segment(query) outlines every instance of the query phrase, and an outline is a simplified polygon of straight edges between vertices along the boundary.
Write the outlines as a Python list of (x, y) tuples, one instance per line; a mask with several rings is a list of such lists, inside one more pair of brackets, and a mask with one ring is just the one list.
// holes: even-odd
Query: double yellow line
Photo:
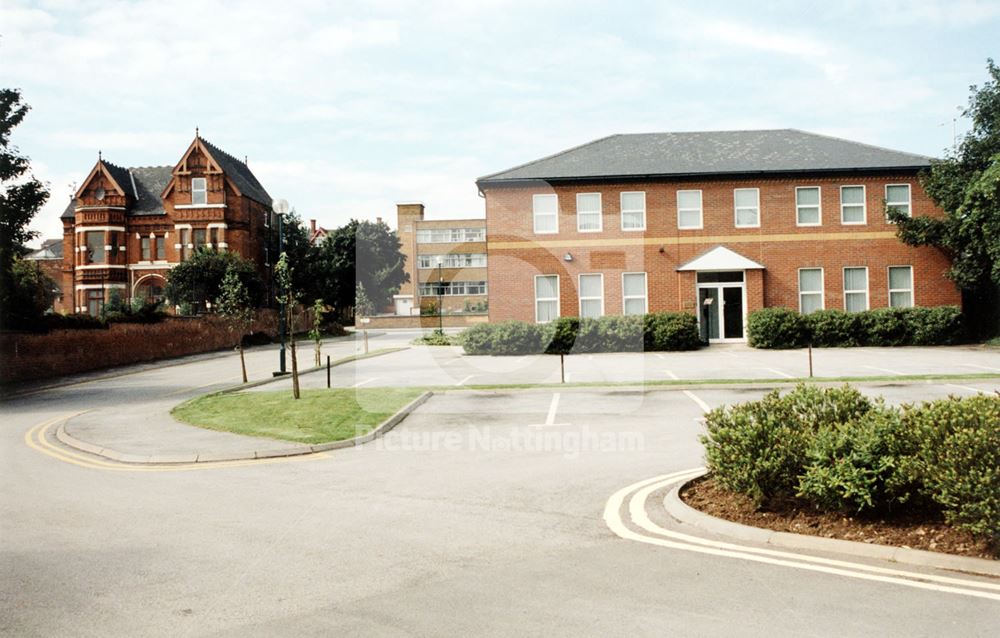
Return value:
[(106, 471), (133, 472), (171, 472), (228, 468), (323, 459), (329, 456), (326, 452), (297, 456), (255, 460), (226, 461), (199, 463), (183, 463), (157, 466), (116, 463), (85, 455), (54, 445), (45, 436), (53, 426), (64, 422), (76, 414), (58, 416), (28, 429), (24, 436), (25, 444), (30, 448), (54, 459), (77, 466)]

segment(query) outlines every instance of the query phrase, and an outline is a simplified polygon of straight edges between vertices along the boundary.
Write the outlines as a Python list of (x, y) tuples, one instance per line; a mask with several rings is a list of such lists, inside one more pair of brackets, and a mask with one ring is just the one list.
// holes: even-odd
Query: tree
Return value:
[(349, 320), (355, 305), (357, 288), (360, 282), (375, 311), (387, 307), (400, 285), (410, 280), (404, 268), (405, 256), (400, 252), (401, 245), (396, 234), (384, 223), (352, 220), (347, 224), (333, 231), (313, 255), (312, 278), (322, 298), (335, 308), (342, 319)]
[(322, 299), (316, 299), (312, 306), (312, 327), (309, 333), (314, 342), (315, 367), (321, 366), (321, 361), (322, 332), (321, 327), (325, 306)]
[(282, 310), (285, 314), (285, 321), (286, 339), (290, 345), (292, 386), (293, 386), (293, 396), (296, 400), (300, 398), (300, 391), (297, 366), (297, 358), (293, 324), (294, 312), (300, 296), (294, 287), (294, 268), (290, 265), (287, 253), (282, 253), (274, 269), (274, 276), (278, 292), (277, 301), (283, 305)]
[(230, 267), (226, 272), (221, 285), (221, 291), (217, 301), (217, 310), (220, 315), (225, 318), (229, 331), (237, 336), (237, 346), (239, 351), (243, 383), (248, 382), (243, 345), (243, 337), (252, 325), (254, 314), (254, 307), (250, 300), (250, 296), (236, 268)]
[(10, 275), (11, 286), (10, 293), (4, 300), (5, 327), (26, 330), (34, 330), (41, 327), (38, 320), (48, 310), (59, 293), (57, 284), (40, 267), (36, 262), (22, 259), (18, 257), (13, 262)]
[(24, 295), (16, 289), (17, 278), (14, 273), (15, 259), (24, 253), (24, 245), (38, 234), (28, 229), (28, 225), (47, 200), (50, 195), (45, 185), (30, 174), (30, 159), (19, 153), (18, 148), (10, 144), (10, 135), (14, 128), (20, 124), (30, 109), (28, 105), (22, 102), (20, 91), (15, 89), (0, 89), (0, 329), (25, 327), (24, 320), (30, 322), (41, 314), (31, 317), (24, 313), (31, 308), (18, 307)]
[(234, 270), (247, 292), (251, 306), (256, 307), (261, 301), (263, 286), (254, 264), (235, 253), (227, 252), (216, 252), (204, 247), (173, 268), (168, 275), (165, 295), (176, 305), (195, 304), (203, 306), (216, 303), (221, 293), (223, 281), (229, 271)]
[(896, 210), (887, 210), (890, 219), (898, 224), (897, 234), (904, 243), (913, 246), (934, 246), (944, 251), (953, 260), (948, 275), (963, 291), (967, 311), (975, 323), (996, 322), (997, 288), (1000, 284), (1000, 202), (997, 179), (1000, 174), (1000, 69), (991, 58), (986, 64), (990, 79), (981, 87), (971, 86), (969, 104), (962, 114), (971, 119), (972, 126), (960, 143), (941, 160), (932, 161), (930, 170), (921, 176), (922, 186), (934, 202), (944, 210), (945, 218), (909, 217)]

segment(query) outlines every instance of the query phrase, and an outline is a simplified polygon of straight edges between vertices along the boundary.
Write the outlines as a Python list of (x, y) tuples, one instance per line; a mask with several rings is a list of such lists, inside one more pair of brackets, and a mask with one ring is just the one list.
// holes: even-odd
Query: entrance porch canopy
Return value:
[(678, 267), (676, 271), (731, 271), (765, 269), (764, 266), (733, 251), (723, 246), (717, 246)]

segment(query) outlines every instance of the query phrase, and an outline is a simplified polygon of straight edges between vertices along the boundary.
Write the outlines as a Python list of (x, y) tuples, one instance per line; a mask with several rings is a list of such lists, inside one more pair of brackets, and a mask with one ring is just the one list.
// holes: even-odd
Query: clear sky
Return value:
[(176, 164), (199, 126), (203, 136), (235, 156), (244, 157), (272, 196), (287, 198), (303, 217), (332, 228), (352, 217), (395, 221), (394, 202), (420, 200), (436, 218), (483, 215), (474, 179), (611, 133), (792, 127), (935, 156), (952, 144), (952, 121), (967, 102), (969, 84), (984, 82), (986, 57), (1000, 57), (1000, 0), (913, 0), (809, 2), (558, 2), (489, 0), (456, 2), (384, 0), (344, 2), (157, 0), (1, 0), (0, 5), (0, 85), (20, 88), (33, 109), (13, 140), (32, 159), (36, 175), (51, 183), (52, 199), (33, 226), (49, 238), (62, 234), (58, 218), (72, 190), (93, 166), (99, 148), (107, 159), (123, 166)]

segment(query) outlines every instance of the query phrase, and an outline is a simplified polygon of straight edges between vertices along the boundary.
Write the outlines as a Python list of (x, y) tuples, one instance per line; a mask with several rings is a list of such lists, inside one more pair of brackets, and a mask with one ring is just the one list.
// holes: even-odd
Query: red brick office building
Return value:
[(99, 158), (62, 215), (64, 229), (62, 278), (65, 305), (69, 311), (97, 314), (115, 289), (124, 301), (132, 299), (161, 300), (168, 271), (200, 248), (234, 251), (256, 263), (266, 282), (270, 273), (268, 247), (271, 241), (271, 198), (246, 164), (197, 135), (176, 165), (124, 168)]
[(949, 261), (938, 249), (905, 247), (884, 215), (886, 204), (914, 215), (943, 216), (920, 187), (917, 173), (929, 166), (929, 158), (796, 130), (744, 131), (615, 135), (476, 180), (486, 202), (490, 320), (548, 321), (559, 316), (595, 316), (678, 310), (696, 313), (712, 341), (744, 340), (746, 314), (761, 307), (782, 306), (809, 312), (821, 308), (853, 311), (889, 306), (961, 304), (960, 292), (945, 276)]

